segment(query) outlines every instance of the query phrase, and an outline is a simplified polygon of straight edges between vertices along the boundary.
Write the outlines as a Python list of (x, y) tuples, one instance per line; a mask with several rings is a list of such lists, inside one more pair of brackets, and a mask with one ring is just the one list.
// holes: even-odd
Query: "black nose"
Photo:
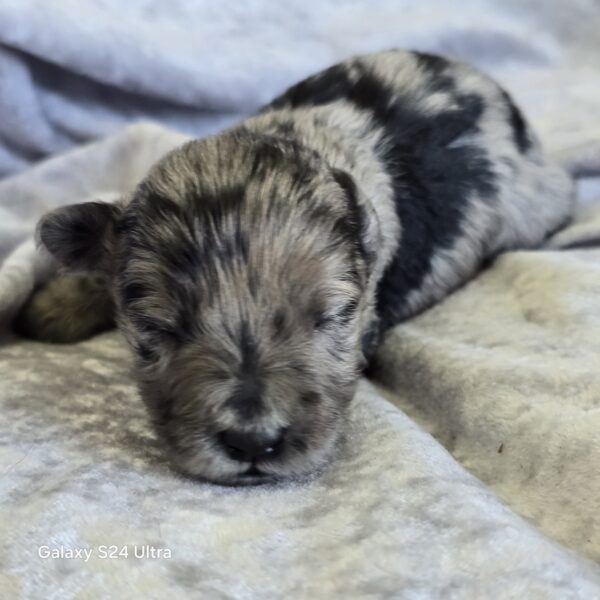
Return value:
[(283, 442), (284, 434), (284, 430), (282, 429), (274, 434), (267, 434), (263, 432), (251, 431), (228, 430), (220, 434), (220, 439), (228, 454), (232, 459), (244, 462), (248, 461), (252, 461), (274, 457), (280, 450)]

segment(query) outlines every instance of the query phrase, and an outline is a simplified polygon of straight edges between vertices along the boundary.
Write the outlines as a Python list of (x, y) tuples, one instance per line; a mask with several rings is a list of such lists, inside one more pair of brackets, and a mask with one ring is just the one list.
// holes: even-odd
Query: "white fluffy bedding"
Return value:
[[(544, 250), (508, 253), (443, 303), (390, 332), (379, 354), (379, 382), (362, 381), (353, 408), (348, 442), (325, 472), (312, 480), (246, 489), (226, 488), (183, 479), (171, 471), (150, 428), (130, 375), (130, 356), (116, 331), (76, 345), (53, 346), (19, 340), (8, 331), (9, 320), (34, 285), (55, 267), (35, 249), (30, 237), (37, 217), (52, 206), (95, 198), (111, 199), (133, 187), (151, 163), (186, 136), (213, 132), (307, 73), (354, 53), (396, 45), (441, 52), (473, 61), (499, 79), (522, 106), (548, 148), (580, 173), (598, 172), (600, 128), (600, 6), (592, 0), (464, 1), (459, 5), (440, 1), (302, 2), (158, 2), (4, 0), (0, 4), (0, 174), (0, 278), (0, 540), (0, 596), (8, 598), (369, 598), (600, 598), (600, 248), (558, 249), (600, 236), (600, 182), (591, 176), (580, 184), (580, 204), (575, 223)], [(157, 121), (181, 132), (149, 124), (120, 126), (139, 119)], [(107, 138), (65, 153), (59, 152), (107, 134)]]

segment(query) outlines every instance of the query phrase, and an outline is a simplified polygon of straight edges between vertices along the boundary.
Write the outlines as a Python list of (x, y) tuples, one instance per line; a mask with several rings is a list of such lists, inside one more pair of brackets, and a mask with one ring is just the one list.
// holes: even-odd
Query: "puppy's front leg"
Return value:
[(105, 278), (95, 274), (59, 274), (34, 291), (15, 320), (14, 327), (16, 332), (31, 339), (56, 343), (70, 343), (88, 338), (97, 333), (114, 327), (114, 308)]

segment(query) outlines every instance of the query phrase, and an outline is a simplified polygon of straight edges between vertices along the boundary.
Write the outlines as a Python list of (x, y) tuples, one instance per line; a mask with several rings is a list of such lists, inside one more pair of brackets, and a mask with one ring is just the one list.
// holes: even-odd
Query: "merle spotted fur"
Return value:
[(572, 204), (572, 183), (563, 171), (544, 160), (537, 140), (509, 95), (490, 79), (466, 65), (423, 53), (390, 51), (350, 59), (296, 84), (245, 122), (215, 137), (190, 142), (159, 161), (131, 195), (114, 205), (91, 203), (61, 208), (43, 218), (38, 229), (41, 242), (68, 270), (35, 292), (20, 316), (20, 330), (38, 339), (73, 342), (110, 326), (114, 319), (134, 350), (139, 389), (160, 434), (178, 467), (189, 474), (224, 483), (252, 483), (308, 473), (326, 464), (337, 445), (361, 369), (371, 358), (384, 331), (433, 304), (475, 274), (481, 263), (505, 249), (533, 247), (568, 219)]

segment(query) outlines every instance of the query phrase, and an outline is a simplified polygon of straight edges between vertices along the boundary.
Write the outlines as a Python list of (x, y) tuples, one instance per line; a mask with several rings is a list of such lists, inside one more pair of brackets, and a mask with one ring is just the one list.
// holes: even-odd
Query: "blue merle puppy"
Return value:
[(176, 465), (190, 475), (228, 484), (254, 483), (309, 473), (327, 463), (337, 445), (360, 372), (371, 358), (383, 332), (439, 300), (476, 273), (482, 262), (506, 249), (534, 247), (569, 218), (573, 199), (571, 179), (543, 158), (538, 142), (506, 92), (472, 67), (433, 55), (404, 51), (389, 51), (350, 59), (298, 83), (246, 121), (214, 137), (189, 142), (161, 159), (129, 197), (114, 205), (94, 202), (60, 208), (43, 217), (38, 230), (41, 242), (67, 270), (34, 293), (21, 314), (20, 329), (39, 339), (62, 342), (78, 340), (116, 323), (135, 352), (137, 380), (143, 398)]

